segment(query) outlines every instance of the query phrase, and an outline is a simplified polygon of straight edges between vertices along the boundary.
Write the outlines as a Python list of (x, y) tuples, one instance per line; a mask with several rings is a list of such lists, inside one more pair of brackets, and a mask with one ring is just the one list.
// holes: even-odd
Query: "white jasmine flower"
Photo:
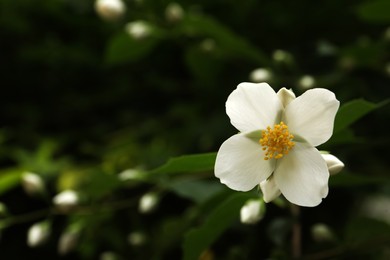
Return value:
[(44, 222), (39, 222), (32, 225), (29, 229), (27, 235), (27, 242), (28, 246), (32, 247), (36, 247), (41, 245), (45, 243), (48, 239), (50, 235), (50, 226), (48, 222), (46, 221), (42, 221)]
[(302, 206), (316, 206), (327, 196), (329, 174), (326, 162), (315, 147), (327, 141), (332, 136), (335, 115), (339, 107), (339, 102), (331, 91), (324, 89), (311, 89), (296, 98), (293, 92), (284, 88), (277, 93), (266, 83), (241, 83), (230, 95), (226, 103), (226, 111), (232, 123), (240, 132), (226, 140), (221, 146), (218, 152), (215, 165), (215, 175), (226, 185), (232, 189), (240, 191), (249, 191), (262, 182), (267, 180), (275, 190), (279, 190), (289, 202)]
[(96, 0), (95, 5), (95, 9), (97, 13), (101, 18), (109, 21), (113, 21), (118, 19), (122, 17), (126, 11), (126, 7), (122, 0)]
[(32, 196), (43, 192), (45, 188), (41, 177), (35, 173), (27, 172), (22, 175), (22, 186), (26, 193)]
[(242, 223), (247, 224), (254, 224), (261, 220), (263, 218), (265, 211), (265, 206), (263, 201), (258, 199), (249, 199), (241, 209), (240, 212), (240, 219)]
[(270, 70), (263, 68), (258, 68), (254, 70), (250, 73), (250, 80), (253, 82), (259, 83), (260, 82), (268, 81), (272, 78), (272, 74)]
[(53, 202), (57, 207), (60, 211), (66, 212), (70, 210), (75, 206), (77, 205), (79, 201), (79, 197), (77, 193), (75, 191), (71, 190), (65, 190), (58, 194), (53, 198)]
[(334, 175), (340, 172), (344, 167), (345, 166), (344, 163), (335, 156), (331, 154), (327, 153), (323, 153), (321, 154), (327, 165), (330, 175)]

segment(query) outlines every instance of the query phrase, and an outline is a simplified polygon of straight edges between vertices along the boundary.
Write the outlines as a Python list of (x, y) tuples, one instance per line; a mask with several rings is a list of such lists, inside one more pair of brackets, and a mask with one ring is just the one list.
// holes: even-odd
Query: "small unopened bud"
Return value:
[(318, 223), (318, 224), (313, 225), (311, 229), (311, 234), (314, 240), (318, 242), (326, 242), (333, 241), (335, 238), (334, 234), (328, 226), (322, 223)]
[(122, 1), (123, 0), (96, 0), (95, 5), (95, 9), (97, 13), (101, 18), (106, 20), (109, 21), (113, 21), (117, 20), (123, 16), (126, 10), (126, 7)]
[(257, 83), (266, 82), (271, 80), (272, 76), (272, 74), (270, 70), (263, 68), (259, 68), (254, 70), (250, 73), (250, 81)]
[(58, 253), (61, 255), (65, 255), (73, 251), (77, 245), (78, 244), (79, 236), (79, 231), (77, 230), (68, 230), (61, 234), (61, 235), (59, 239), (58, 246)]
[(117, 254), (113, 253), (115, 252), (105, 251), (107, 252), (103, 252), (100, 256), (100, 260), (116, 260), (120, 259)]
[(27, 172), (22, 175), (22, 180), (21, 178), (23, 188), (28, 195), (33, 196), (40, 194), (42, 194), (45, 188), (44, 185), (42, 178), (38, 175), (34, 173), (28, 172)]
[(265, 180), (260, 183), (260, 187), (263, 194), (263, 201), (267, 203), (272, 201), (277, 198), (281, 195), (281, 192), (279, 188), (277, 187), (275, 182), (273, 176), (272, 176)]
[(53, 198), (53, 202), (56, 206), (59, 211), (63, 212), (67, 212), (71, 210), (77, 205), (79, 201), (79, 197), (77, 193), (75, 191), (71, 190), (66, 190), (58, 194)]
[(273, 57), (274, 61), (278, 62), (279, 63), (285, 63), (287, 64), (292, 62), (292, 55), (286, 51), (282, 50), (276, 50), (275, 52), (274, 50)]
[(129, 234), (127, 238), (128, 243), (133, 246), (139, 246), (143, 245), (146, 241), (146, 237), (144, 233), (140, 232), (133, 232)]
[(327, 153), (321, 153), (321, 154), (325, 161), (327, 165), (330, 175), (334, 175), (340, 172), (344, 167), (345, 166), (344, 163), (335, 156), (331, 154)]
[(256, 199), (249, 199), (241, 209), (240, 212), (240, 219), (242, 223), (247, 224), (254, 224), (261, 220), (264, 216), (265, 212), (265, 205), (263, 201), (264, 200)]
[(184, 11), (183, 9), (178, 3), (172, 2), (166, 7), (165, 11), (165, 15), (166, 19), (170, 22), (177, 22), (183, 19)]
[(145, 177), (144, 176), (141, 171), (134, 169), (128, 169), (118, 174), (118, 176), (119, 180), (123, 181), (136, 180), (141, 180)]
[(301, 77), (298, 83), (299, 87), (304, 90), (312, 88), (315, 86), (315, 81), (314, 77), (313, 77), (309, 75), (305, 75)]
[(159, 201), (159, 199), (158, 194), (154, 192), (149, 192), (151, 193), (144, 194), (141, 198), (139, 202), (139, 209), (140, 213), (144, 213), (144, 214), (152, 212), (157, 206)]
[(204, 51), (207, 52), (211, 52), (215, 50), (217, 46), (215, 40), (210, 38), (206, 38), (208, 39), (204, 39), (200, 44), (200, 48)]
[(141, 20), (137, 20), (139, 21), (130, 22), (125, 25), (125, 31), (133, 38), (137, 40), (141, 40), (148, 37), (151, 34), (152, 30), (150, 24), (149, 24), (146, 22)]
[(32, 225), (29, 229), (27, 235), (27, 242), (28, 246), (33, 247), (35, 247), (43, 245), (48, 239), (50, 235), (51, 230), (49, 222), (45, 221), (41, 222), (39, 222)]

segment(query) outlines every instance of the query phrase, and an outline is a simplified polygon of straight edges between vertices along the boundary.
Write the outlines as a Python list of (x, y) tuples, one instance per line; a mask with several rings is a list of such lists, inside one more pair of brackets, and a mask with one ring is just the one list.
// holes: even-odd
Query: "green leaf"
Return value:
[(0, 173), (0, 195), (6, 192), (14, 187), (20, 183), (20, 179), (22, 174), (22, 171), (19, 169), (5, 169), (7, 170), (2, 170)]
[(108, 45), (108, 48), (106, 52), (106, 61), (110, 64), (120, 64), (126, 62), (133, 62), (141, 59), (148, 55), (151, 52), (158, 42), (157, 38), (150, 36), (146, 38), (142, 39), (135, 39), (123, 32), (124, 33), (120, 33), (112, 38)]
[(372, 1), (361, 4), (357, 7), (356, 11), (359, 17), (363, 20), (370, 22), (386, 23), (390, 22), (390, 1), (386, 0), (381, 0), (377, 1)]
[(206, 180), (197, 180), (188, 179), (175, 181), (170, 180), (168, 184), (168, 188), (175, 192), (179, 196), (190, 199), (198, 203), (204, 202), (224, 189), (224, 186), (218, 182)]
[(248, 199), (255, 197), (252, 193), (235, 193), (218, 206), (208, 217), (202, 226), (191, 230), (186, 234), (183, 245), (184, 256), (184, 260), (198, 259), (201, 253), (213, 243), (232, 223), (238, 219), (240, 209)]
[(346, 128), (370, 112), (388, 103), (389, 99), (378, 104), (371, 103), (362, 99), (357, 99), (349, 102), (343, 105), (339, 110), (336, 116), (335, 122), (334, 133), (336, 133)]
[(206, 153), (204, 154), (186, 155), (170, 159), (168, 162), (160, 167), (149, 172), (149, 174), (172, 174), (188, 172), (197, 172), (210, 171), (214, 169), (214, 166), (216, 157), (216, 153)]

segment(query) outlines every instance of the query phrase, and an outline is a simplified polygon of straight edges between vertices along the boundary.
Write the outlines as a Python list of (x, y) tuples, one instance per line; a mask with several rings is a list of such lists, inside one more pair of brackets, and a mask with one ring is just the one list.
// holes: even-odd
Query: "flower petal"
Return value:
[(282, 109), (282, 105), (274, 90), (266, 83), (240, 83), (237, 87), (229, 96), (226, 103), (226, 112), (230, 119), (232, 125), (242, 132), (249, 132), (264, 129), (268, 126), (275, 124), (277, 117)]
[(274, 174), (275, 182), (287, 200), (297, 205), (304, 206), (317, 206), (328, 193), (328, 186), (329, 172), (325, 161), (317, 149), (306, 143), (296, 143), (290, 153), (281, 159), (276, 166)]
[(260, 185), (261, 190), (263, 194), (263, 199), (266, 203), (270, 202), (280, 196), (281, 192), (279, 188), (277, 186), (274, 179), (273, 175), (267, 179), (261, 182)]
[(277, 95), (279, 98), (284, 108), (285, 107), (290, 103), (290, 102), (296, 98), (296, 97), (293, 91), (285, 88), (281, 88), (277, 93)]
[(284, 121), (288, 126), (290, 132), (303, 138), (315, 147), (327, 141), (332, 136), (335, 116), (339, 107), (339, 102), (336, 98), (333, 92), (325, 89), (321, 89), (312, 89), (307, 91), (303, 94), (292, 101), (285, 109)]
[(265, 153), (262, 149), (262, 146), (254, 139), (249, 138), (243, 134), (238, 134), (231, 137), (222, 144), (218, 152), (215, 165), (215, 176), (220, 179), (220, 181), (232, 189), (240, 191), (246, 191), (250, 190), (271, 175), (274, 169), (274, 162), (264, 160)]

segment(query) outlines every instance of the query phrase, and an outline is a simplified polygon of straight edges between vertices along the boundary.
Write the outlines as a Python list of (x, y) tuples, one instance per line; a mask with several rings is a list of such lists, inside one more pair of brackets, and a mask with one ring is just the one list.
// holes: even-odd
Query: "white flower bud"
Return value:
[(145, 243), (146, 239), (146, 237), (144, 233), (138, 232), (133, 232), (129, 234), (127, 238), (129, 244), (133, 246), (139, 246)]
[(264, 216), (265, 212), (265, 205), (263, 201), (259, 199), (249, 199), (241, 209), (240, 212), (240, 219), (242, 223), (247, 224), (254, 224), (261, 220)]
[(125, 27), (125, 31), (133, 38), (137, 40), (141, 40), (149, 36), (150, 36), (152, 30), (150, 25), (147, 22), (140, 20), (132, 22), (126, 24)]
[(101, 18), (106, 20), (111, 21), (117, 20), (123, 16), (126, 10), (126, 6), (124, 4), (121, 0), (96, 0), (95, 5), (95, 9), (97, 13)]
[(314, 77), (313, 77), (309, 75), (305, 75), (301, 77), (298, 83), (299, 87), (304, 90), (312, 88), (315, 86), (315, 81)]
[(215, 50), (216, 48), (216, 44), (215, 40), (211, 38), (206, 38), (208, 39), (204, 39), (200, 44), (200, 48), (204, 51), (207, 52), (211, 52)]
[(123, 181), (136, 180), (141, 180), (143, 179), (143, 175), (141, 171), (134, 169), (128, 169), (118, 174), (118, 176), (119, 180)]
[(166, 19), (170, 22), (177, 22), (183, 19), (184, 11), (183, 9), (178, 3), (172, 2), (166, 7), (165, 11), (165, 15)]
[(56, 205), (57, 209), (61, 211), (62, 212), (67, 212), (73, 208), (77, 205), (79, 201), (79, 197), (77, 193), (75, 191), (71, 190), (65, 190), (58, 194), (53, 198), (53, 203)]
[(22, 175), (22, 180), (21, 178), (23, 188), (28, 195), (33, 196), (39, 194), (41, 194), (44, 190), (45, 189), (44, 184), (41, 177), (35, 173), (27, 172)]
[(77, 245), (79, 238), (79, 234), (78, 230), (68, 230), (61, 234), (61, 235), (58, 242), (58, 253), (61, 255), (65, 255), (73, 251)]
[(318, 223), (314, 225), (313, 225), (311, 229), (311, 234), (314, 240), (318, 242), (324, 242), (331, 241), (335, 239), (335, 237), (333, 233), (330, 228), (326, 225), (322, 223)]
[(292, 58), (291, 54), (286, 51), (282, 50), (275, 50), (273, 54), (273, 60), (279, 63), (288, 63), (292, 62)]
[(156, 207), (159, 201), (159, 198), (157, 194), (158, 193), (152, 192), (148, 193), (147, 193), (142, 196), (139, 202), (139, 212), (144, 214), (152, 212)]
[(327, 153), (321, 153), (321, 154), (325, 161), (327, 165), (330, 175), (334, 175), (340, 172), (344, 167), (344, 163), (335, 156), (331, 154)]
[(272, 74), (270, 70), (263, 68), (257, 68), (251, 72), (249, 78), (250, 76), (250, 81), (257, 83), (266, 82), (272, 79)]
[(260, 185), (261, 190), (263, 194), (263, 198), (264, 202), (268, 203), (268, 202), (272, 201), (281, 195), (281, 192), (278, 187), (277, 187), (275, 182), (273, 176), (272, 176), (267, 179), (261, 182)]
[(46, 221), (42, 221), (44, 222), (39, 222), (32, 225), (29, 229), (27, 235), (27, 242), (28, 246), (32, 247), (36, 247), (41, 245), (45, 243), (48, 239), (50, 235), (50, 231), (51, 232), (49, 223)]
[(119, 259), (118, 255), (113, 252), (107, 251), (105, 252), (103, 252), (100, 256), (100, 260), (117, 260)]

